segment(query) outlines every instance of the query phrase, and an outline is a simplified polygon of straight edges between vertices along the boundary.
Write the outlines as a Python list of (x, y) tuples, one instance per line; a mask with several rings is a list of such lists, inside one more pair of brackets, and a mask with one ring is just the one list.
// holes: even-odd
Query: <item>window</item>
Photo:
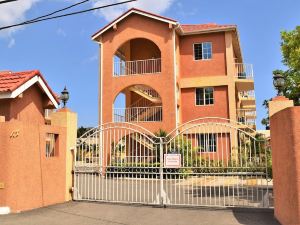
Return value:
[(46, 153), (45, 151), (46, 157), (53, 157), (57, 155), (58, 147), (57, 145), (58, 141), (58, 135), (56, 134), (51, 133), (47, 133), (46, 136)]
[(212, 87), (208, 87), (206, 88), (196, 88), (196, 105), (209, 105), (214, 104), (214, 89)]
[(198, 43), (194, 44), (194, 59), (196, 60), (200, 60), (211, 59), (212, 57), (212, 43), (210, 42), (204, 42), (202, 43)]
[(216, 134), (198, 134), (197, 137), (198, 142), (199, 152), (216, 152), (217, 148), (216, 141)]

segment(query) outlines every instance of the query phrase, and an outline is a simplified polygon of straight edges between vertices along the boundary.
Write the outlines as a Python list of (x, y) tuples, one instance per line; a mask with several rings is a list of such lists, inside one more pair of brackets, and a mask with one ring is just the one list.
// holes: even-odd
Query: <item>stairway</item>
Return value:
[(139, 95), (144, 98), (148, 99), (150, 101), (155, 104), (158, 104), (162, 102), (160, 97), (156, 91), (152, 89), (146, 87), (142, 85), (137, 85), (130, 87), (130, 90), (135, 93)]

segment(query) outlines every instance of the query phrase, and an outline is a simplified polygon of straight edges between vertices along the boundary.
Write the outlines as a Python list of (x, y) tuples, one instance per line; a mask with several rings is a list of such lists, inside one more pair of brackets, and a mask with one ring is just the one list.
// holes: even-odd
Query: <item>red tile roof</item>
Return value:
[(45, 80), (39, 70), (32, 70), (30, 71), (15, 72), (9, 71), (0, 71), (0, 93), (3, 92), (12, 92), (25, 83), (34, 77), (37, 76), (41, 77), (47, 87), (52, 95), (59, 104), (59, 101), (57, 97), (57, 96), (51, 89)]
[(201, 31), (216, 29), (229, 28), (236, 28), (236, 25), (219, 25), (215, 23), (210, 23), (206, 24), (182, 24), (181, 27), (184, 33), (194, 32)]

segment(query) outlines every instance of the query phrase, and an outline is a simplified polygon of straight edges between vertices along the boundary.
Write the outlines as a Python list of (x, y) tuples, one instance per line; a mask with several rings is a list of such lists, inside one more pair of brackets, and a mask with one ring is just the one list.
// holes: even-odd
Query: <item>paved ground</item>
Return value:
[(72, 202), (43, 208), (22, 213), (0, 216), (0, 224), (3, 225), (170, 225), (237, 225), (241, 224), (246, 225), (280, 225), (274, 218), (272, 210), (223, 209), (183, 208), (156, 208), (145, 206), (135, 206), (121, 205), (105, 204), (86, 202)]

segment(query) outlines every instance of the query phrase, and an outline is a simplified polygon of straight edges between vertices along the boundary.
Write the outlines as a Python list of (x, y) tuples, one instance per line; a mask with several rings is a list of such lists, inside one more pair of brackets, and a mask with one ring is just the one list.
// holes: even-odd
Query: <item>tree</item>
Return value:
[(263, 104), (262, 104), (267, 111), (267, 117), (262, 119), (261, 123), (263, 124), (261, 125), (264, 125), (266, 130), (269, 130), (270, 128), (269, 112), (269, 102), (271, 99), (267, 100), (264, 100)]
[(89, 130), (93, 128), (88, 127), (84, 127), (82, 126), (78, 128), (77, 131), (77, 137), (79, 138), (80, 137)]
[[(274, 70), (272, 74), (280, 74), (284, 76), (285, 80), (285, 86), (283, 92), (284, 96), (294, 101), (294, 105), (300, 105), (300, 26), (297, 26), (294, 30), (290, 31), (281, 31), (281, 49), (283, 58), (282, 60), (283, 64), (287, 67), (287, 70)], [(269, 116), (268, 116), (260, 122), (267, 127), (269, 126)], [(268, 104), (266, 99), (262, 105), (268, 108)]]

